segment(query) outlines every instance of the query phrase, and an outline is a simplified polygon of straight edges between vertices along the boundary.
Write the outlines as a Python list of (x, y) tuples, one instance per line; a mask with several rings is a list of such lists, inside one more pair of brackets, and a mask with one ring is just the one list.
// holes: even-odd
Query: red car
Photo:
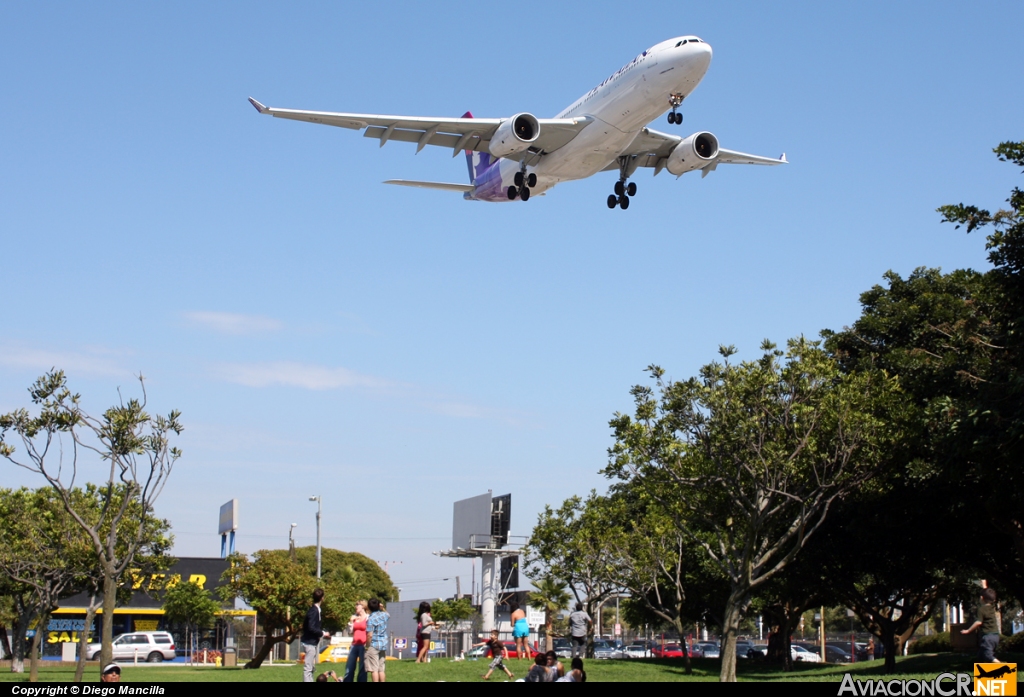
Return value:
[(667, 644), (666, 646), (658, 645), (652, 648), (651, 651), (652, 656), (656, 658), (684, 658), (684, 650), (679, 644)]
[[(514, 641), (506, 641), (503, 642), (508, 653), (508, 658), (518, 658), (518, 653)], [(528, 658), (535, 658), (539, 653), (535, 646), (528, 646), (530, 653)], [(487, 655), (493, 657), (493, 652), (488, 648)]]

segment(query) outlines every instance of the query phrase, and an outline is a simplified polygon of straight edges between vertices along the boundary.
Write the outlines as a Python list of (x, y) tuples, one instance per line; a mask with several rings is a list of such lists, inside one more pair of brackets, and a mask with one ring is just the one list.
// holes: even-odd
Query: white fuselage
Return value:
[[(587, 116), (593, 119), (573, 140), (553, 153), (544, 156), (538, 164), (528, 170), (537, 174), (537, 185), (532, 191), (539, 194), (562, 181), (583, 179), (603, 170), (628, 148), (644, 127), (670, 109), (669, 98), (672, 93), (687, 97), (702, 80), (710, 64), (712, 53), (710, 45), (693, 36), (685, 36), (659, 43), (636, 58), (558, 114), (556, 118)], [(520, 165), (512, 160), (501, 160), (502, 179), (511, 182)]]

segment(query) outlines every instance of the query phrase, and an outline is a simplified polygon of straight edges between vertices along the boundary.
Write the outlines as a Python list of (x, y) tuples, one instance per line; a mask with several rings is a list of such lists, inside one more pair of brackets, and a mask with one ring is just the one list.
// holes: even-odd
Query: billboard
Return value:
[(222, 535), (237, 530), (238, 524), (238, 499), (231, 500), (220, 507), (218, 534)]
[(453, 528), (452, 549), (469, 549), (473, 546), (480, 547), (489, 546), (489, 537), (491, 533), (491, 493), (481, 495), (454, 502)]

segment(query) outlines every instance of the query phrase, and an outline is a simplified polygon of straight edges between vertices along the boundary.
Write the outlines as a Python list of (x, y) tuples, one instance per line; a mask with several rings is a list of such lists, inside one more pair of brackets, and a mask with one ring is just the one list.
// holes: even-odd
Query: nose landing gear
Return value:
[(683, 103), (684, 95), (676, 93), (672, 93), (669, 97), (669, 102), (671, 110), (667, 117), (669, 123), (678, 125), (683, 123), (683, 116), (675, 110)]
[(508, 199), (513, 200), (519, 198), (524, 201), (529, 200), (531, 193), (530, 189), (536, 186), (537, 180), (536, 174), (531, 172), (527, 174), (524, 167), (514, 175), (514, 185), (509, 187), (507, 191)]

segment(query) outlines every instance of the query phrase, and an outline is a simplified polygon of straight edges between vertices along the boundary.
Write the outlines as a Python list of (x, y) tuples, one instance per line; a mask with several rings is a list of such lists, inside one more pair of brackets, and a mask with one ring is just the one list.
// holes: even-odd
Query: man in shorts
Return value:
[(387, 630), (389, 614), (381, 609), (381, 601), (373, 597), (367, 604), (367, 608), (370, 612), (366, 625), (367, 639), (365, 654), (366, 669), (371, 675), (372, 682), (385, 682), (385, 664), (388, 645), (388, 634)]

